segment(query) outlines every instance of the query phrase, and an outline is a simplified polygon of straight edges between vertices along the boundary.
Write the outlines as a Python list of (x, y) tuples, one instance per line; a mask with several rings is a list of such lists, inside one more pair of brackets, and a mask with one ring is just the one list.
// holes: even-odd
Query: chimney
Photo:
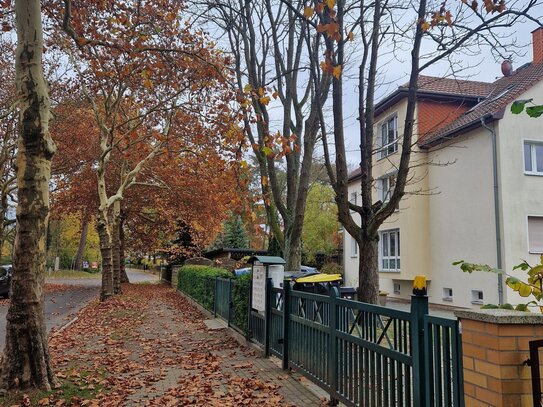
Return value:
[(532, 30), (533, 53), (533, 63), (538, 64), (543, 62), (543, 27), (540, 27), (533, 31)]

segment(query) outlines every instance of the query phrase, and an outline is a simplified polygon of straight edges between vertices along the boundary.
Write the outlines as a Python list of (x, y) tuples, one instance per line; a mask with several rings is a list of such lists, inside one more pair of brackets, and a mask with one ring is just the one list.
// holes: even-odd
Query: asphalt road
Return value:
[[(77, 312), (90, 301), (98, 295), (101, 283), (101, 279), (48, 279), (47, 282), (54, 284), (63, 284), (74, 286), (72, 290), (51, 292), (45, 294), (45, 316), (47, 329), (49, 333), (52, 328), (58, 328), (72, 320)], [(126, 270), (131, 283), (152, 282), (158, 282), (158, 276), (136, 270)], [(7, 301), (0, 301), (0, 352), (4, 348), (5, 342), (5, 334), (6, 318), (8, 307)]]

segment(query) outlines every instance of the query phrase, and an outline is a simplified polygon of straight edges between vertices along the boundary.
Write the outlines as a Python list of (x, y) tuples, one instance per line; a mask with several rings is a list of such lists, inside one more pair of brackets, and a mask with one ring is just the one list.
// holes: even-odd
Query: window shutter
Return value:
[(529, 249), (530, 253), (543, 253), (543, 217), (528, 216), (528, 237)]

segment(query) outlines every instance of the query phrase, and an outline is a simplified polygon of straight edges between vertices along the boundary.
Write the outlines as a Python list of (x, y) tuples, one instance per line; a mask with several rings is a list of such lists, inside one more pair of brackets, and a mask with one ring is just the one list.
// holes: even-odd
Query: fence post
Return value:
[(248, 339), (252, 338), (252, 317), (251, 319), (252, 311), (252, 277), (249, 281), (248, 297), (248, 301), (247, 322), (247, 329), (246, 336)]
[(426, 365), (427, 351), (425, 348), (425, 329), (424, 318), (428, 313), (428, 298), (426, 288), (426, 276), (416, 276), (413, 283), (413, 293), (411, 297), (411, 353), (413, 360), (413, 397), (414, 405), (422, 407), (426, 407)]
[(273, 297), (272, 292), (273, 284), (271, 278), (267, 278), (266, 284), (265, 295), (265, 302), (266, 306), (265, 309), (265, 331), (264, 344), (265, 352), (264, 350), (265, 357), (269, 357), (270, 353), (270, 337), (271, 315), (271, 302)]
[(214, 289), (213, 306), (213, 310), (214, 316), (216, 319), (217, 313), (217, 298), (218, 292), (217, 294), (218, 286), (218, 277), (215, 277), (214, 280)]
[(290, 292), (291, 288), (289, 280), (284, 280), (283, 285), (283, 348), (282, 367), (284, 370), (288, 369), (289, 357), (289, 332), (290, 310)]
[(228, 311), (227, 326), (230, 327), (231, 316), (231, 312), (233, 307), (232, 300), (232, 280), (230, 277), (229, 279), (228, 288), (229, 286), (228, 295)]
[(338, 400), (334, 397), (337, 392), (337, 367), (338, 361), (337, 356), (337, 339), (336, 335), (337, 325), (337, 307), (336, 300), (339, 296), (339, 292), (336, 286), (330, 286), (329, 309), (330, 314), (329, 321), (329, 333), (328, 356), (328, 377), (330, 385), (330, 400), (329, 405), (334, 406), (338, 405)]

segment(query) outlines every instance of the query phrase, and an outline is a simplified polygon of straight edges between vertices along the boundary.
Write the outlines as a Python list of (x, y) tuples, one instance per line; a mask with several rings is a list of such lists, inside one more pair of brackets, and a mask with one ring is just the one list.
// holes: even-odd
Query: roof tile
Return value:
[(424, 147), (428, 147), (441, 141), (448, 138), (466, 126), (477, 123), (484, 117), (488, 115), (494, 115), (503, 109), (536, 83), (540, 81), (543, 77), (543, 63), (539, 64), (527, 64), (519, 68), (510, 77), (503, 77), (490, 84), (490, 91), (486, 98), (450, 124), (425, 137), (420, 144)]

